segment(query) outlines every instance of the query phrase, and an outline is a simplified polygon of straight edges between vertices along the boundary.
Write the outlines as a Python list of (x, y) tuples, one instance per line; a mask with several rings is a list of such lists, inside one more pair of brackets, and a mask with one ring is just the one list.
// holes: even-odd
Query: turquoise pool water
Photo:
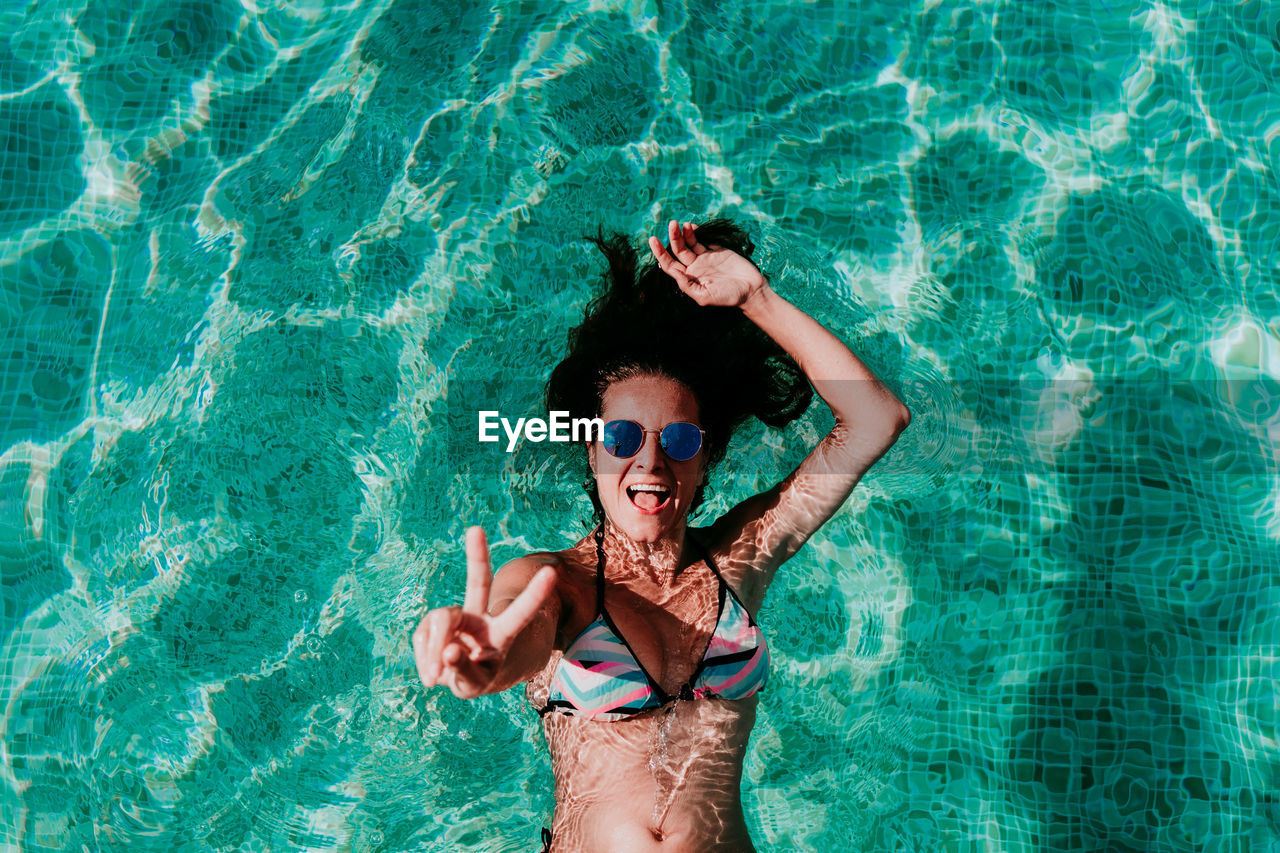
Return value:
[[(537, 415), (540, 387), (602, 266), (581, 236), (602, 224), (641, 239), (669, 219), (730, 215), (749, 226), (777, 289), (839, 333), (909, 403), (915, 421), (830, 524), (782, 571), (761, 615), (776, 661), (745, 773), (744, 804), (761, 851), (1280, 851), (1280, 585), (1280, 87), (1280, 6), (1261, 2), (572, 3), (434, 4), (393, 3), (53, 2), (0, 11), (0, 265), (5, 354), (0, 389), (0, 543), (3, 577), (0, 848), (16, 850), (531, 850), (552, 807), (550, 770), (536, 719), (517, 691), (471, 703), (420, 689), (409, 634), (425, 609), (461, 595), (465, 525), (484, 524), (500, 562), (526, 549), (564, 547), (589, 513), (570, 464), (541, 444), (509, 454), (473, 441), (476, 408)], [(821, 406), (787, 432), (749, 431), (714, 480), (713, 511), (780, 478), (828, 424)]]

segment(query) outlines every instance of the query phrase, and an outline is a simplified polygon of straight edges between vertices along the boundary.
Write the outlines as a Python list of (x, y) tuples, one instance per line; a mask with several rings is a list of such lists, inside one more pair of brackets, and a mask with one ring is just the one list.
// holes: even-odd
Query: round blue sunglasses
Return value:
[(675, 422), (668, 424), (661, 429), (645, 429), (639, 423), (629, 420), (614, 420), (605, 424), (602, 441), (605, 450), (616, 458), (631, 458), (642, 448), (646, 433), (658, 433), (660, 446), (669, 457), (676, 461), (686, 461), (696, 455), (701, 448), (705, 431), (694, 424), (686, 422)]

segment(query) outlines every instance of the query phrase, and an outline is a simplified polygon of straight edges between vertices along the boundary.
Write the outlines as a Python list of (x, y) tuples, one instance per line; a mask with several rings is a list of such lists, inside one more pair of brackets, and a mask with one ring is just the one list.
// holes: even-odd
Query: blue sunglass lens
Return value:
[(677, 461), (684, 461), (690, 459), (699, 452), (702, 442), (702, 434), (699, 428), (693, 424), (685, 422), (677, 422), (668, 425), (661, 431), (661, 445), (668, 456)]
[(602, 442), (605, 449), (609, 454), (619, 458), (629, 458), (637, 453), (643, 441), (644, 433), (640, 425), (632, 421), (624, 420), (609, 421), (604, 428)]

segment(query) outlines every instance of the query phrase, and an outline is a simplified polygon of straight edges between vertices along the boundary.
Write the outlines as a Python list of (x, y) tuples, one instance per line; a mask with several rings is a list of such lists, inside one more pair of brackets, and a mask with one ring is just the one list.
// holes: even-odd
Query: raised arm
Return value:
[(890, 448), (910, 421), (910, 411), (841, 340), (804, 312), (777, 294), (751, 261), (730, 250), (698, 243), (693, 224), (679, 226), (674, 220), (669, 224), (670, 252), (653, 236), (649, 244), (660, 266), (699, 304), (737, 306), (795, 360), (834, 415), (835, 425), (794, 471), (773, 487), (740, 503), (712, 526), (714, 541), (732, 546), (734, 559), (749, 562), (762, 592), (774, 573), (843, 503), (867, 470)]

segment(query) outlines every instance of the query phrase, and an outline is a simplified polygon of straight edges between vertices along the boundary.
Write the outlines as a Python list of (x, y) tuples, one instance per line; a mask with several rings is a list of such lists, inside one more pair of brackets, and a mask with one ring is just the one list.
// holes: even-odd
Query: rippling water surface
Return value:
[[(53, 3), (0, 11), (0, 273), (4, 326), (0, 418), (2, 847), (41, 850), (531, 850), (552, 806), (550, 769), (535, 716), (515, 691), (468, 704), (419, 686), (409, 634), (426, 608), (461, 596), (464, 526), (485, 524), (501, 562), (527, 549), (565, 547), (589, 513), (570, 460), (532, 443), (510, 455), (474, 441), (476, 408), (528, 416), (602, 265), (581, 236), (601, 225), (641, 238), (672, 217), (732, 216), (749, 227), (776, 288), (840, 334), (909, 403), (915, 421), (830, 524), (784, 569), (761, 614), (775, 657), (743, 783), (748, 822), (761, 850), (1262, 851), (1280, 843), (1279, 665), (1280, 444), (1280, 7), (1264, 2), (502, 3)], [(713, 482), (715, 511), (783, 476), (830, 423), (820, 406), (786, 433), (749, 430)]]

